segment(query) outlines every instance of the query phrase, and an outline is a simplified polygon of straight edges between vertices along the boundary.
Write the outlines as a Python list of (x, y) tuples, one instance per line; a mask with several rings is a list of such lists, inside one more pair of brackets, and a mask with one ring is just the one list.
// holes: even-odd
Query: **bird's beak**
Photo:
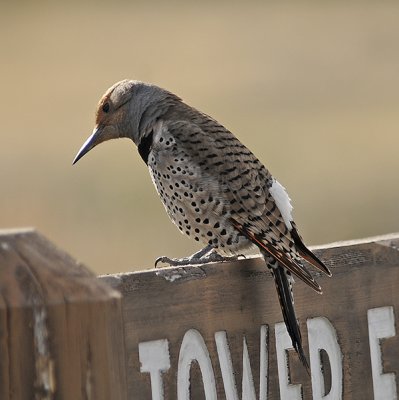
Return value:
[(94, 128), (93, 132), (89, 138), (87, 139), (78, 152), (73, 161), (73, 165), (98, 144), (102, 142), (102, 141), (100, 137), (102, 129), (101, 126), (98, 126)]

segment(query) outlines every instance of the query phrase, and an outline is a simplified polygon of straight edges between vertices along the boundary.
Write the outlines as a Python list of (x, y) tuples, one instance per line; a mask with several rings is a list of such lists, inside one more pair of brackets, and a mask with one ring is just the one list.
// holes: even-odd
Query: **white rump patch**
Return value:
[(273, 179), (273, 183), (269, 190), (271, 194), (275, 201), (278, 208), (279, 209), (285, 223), (289, 230), (293, 229), (292, 228), (291, 221), (293, 220), (292, 215), (292, 210), (293, 208), (290, 201), (291, 201), (285, 189), (277, 180)]

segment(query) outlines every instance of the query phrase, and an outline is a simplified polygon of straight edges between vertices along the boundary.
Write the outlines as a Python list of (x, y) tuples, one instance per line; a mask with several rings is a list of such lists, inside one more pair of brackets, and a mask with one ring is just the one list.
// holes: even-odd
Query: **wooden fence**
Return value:
[(399, 303), (399, 234), (330, 245), (317, 249), (316, 253), (332, 269), (333, 277), (315, 276), (325, 291), (322, 297), (300, 283), (295, 286), (296, 308), (303, 335), (305, 350), (310, 358), (311, 376), (307, 374), (294, 353), (282, 319), (272, 279), (261, 260), (257, 258), (228, 263), (217, 263), (196, 267), (166, 268), (97, 277), (33, 230), (0, 231), (0, 399), (30, 400), (34, 399), (99, 400), (157, 400), (222, 399), (231, 400), (318, 399), (389, 400), (397, 399), (397, 374), (399, 370), (399, 343), (396, 326)]

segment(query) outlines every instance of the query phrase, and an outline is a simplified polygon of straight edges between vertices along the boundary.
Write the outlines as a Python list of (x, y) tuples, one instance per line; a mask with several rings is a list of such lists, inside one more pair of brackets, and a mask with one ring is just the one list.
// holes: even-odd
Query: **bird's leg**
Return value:
[(157, 258), (155, 262), (155, 267), (157, 267), (159, 263), (164, 263), (173, 266), (193, 265), (211, 263), (209, 262), (214, 262), (233, 261), (238, 259), (242, 255), (228, 257), (222, 256), (215, 251), (211, 245), (209, 245), (204, 248), (188, 257), (180, 258), (181, 259), (174, 258), (170, 258), (165, 256)]

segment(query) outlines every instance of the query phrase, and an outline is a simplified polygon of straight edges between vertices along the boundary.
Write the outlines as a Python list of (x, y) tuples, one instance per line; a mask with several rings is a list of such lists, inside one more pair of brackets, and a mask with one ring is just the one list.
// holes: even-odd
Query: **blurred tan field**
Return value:
[(153, 82), (178, 94), (188, 103), (213, 116), (236, 134), (266, 165), (288, 190), (293, 202), (296, 221), (307, 243), (314, 244), (399, 231), (399, 2), (372, 1), (210, 2), (99, 2), (85, 3), (15, 2), (1, 5), (0, 32), (1, 126), (0, 130), (1, 228), (32, 226), (98, 273), (150, 268), (158, 255), (185, 256), (196, 250), (195, 243), (181, 235), (168, 219), (156, 194), (145, 166), (132, 143), (127, 140), (115, 141), (99, 146), (72, 168), (72, 159), (93, 128), (95, 107), (103, 92), (116, 81), (127, 78)]

